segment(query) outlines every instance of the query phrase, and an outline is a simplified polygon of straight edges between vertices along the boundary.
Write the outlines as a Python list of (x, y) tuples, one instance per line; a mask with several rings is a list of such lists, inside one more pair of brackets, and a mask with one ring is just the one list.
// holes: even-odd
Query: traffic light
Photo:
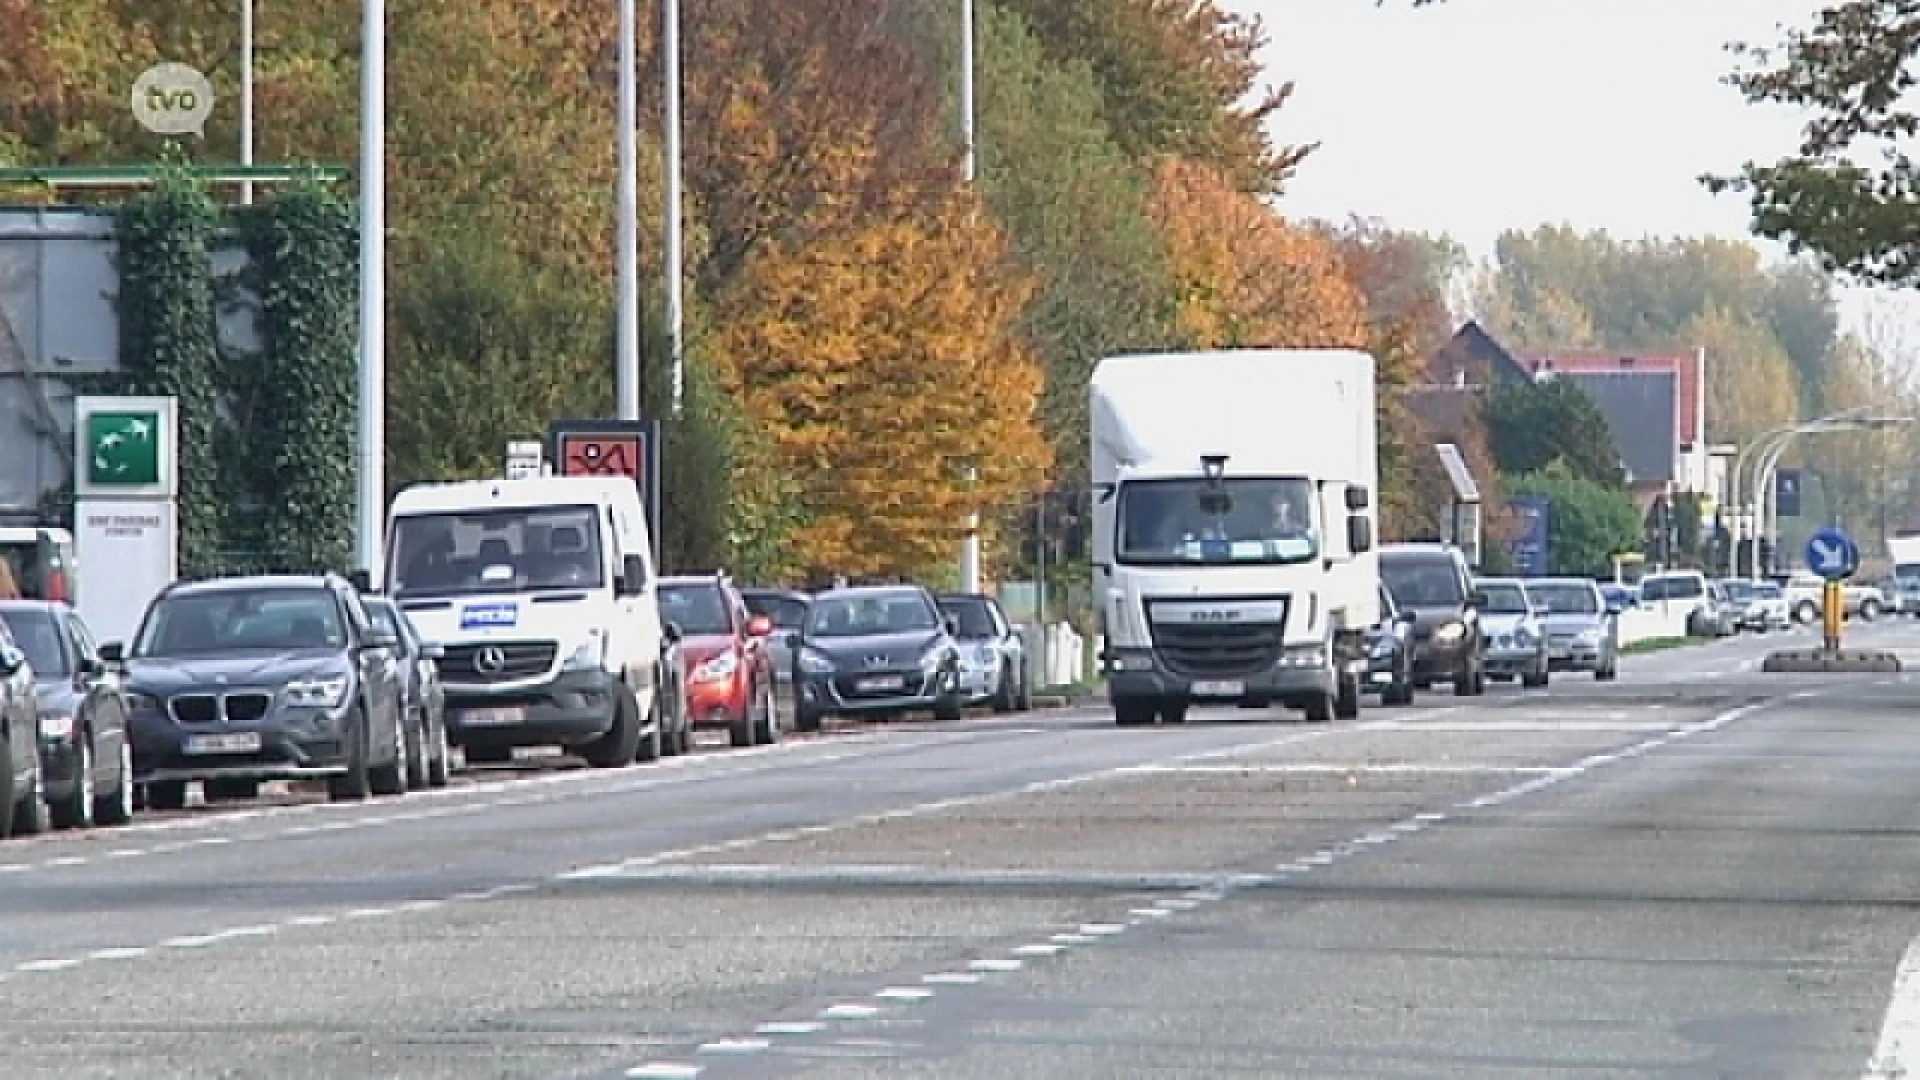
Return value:
[(1774, 497), (1777, 516), (1781, 518), (1799, 518), (1802, 512), (1802, 471), (1798, 468), (1781, 468), (1775, 472)]

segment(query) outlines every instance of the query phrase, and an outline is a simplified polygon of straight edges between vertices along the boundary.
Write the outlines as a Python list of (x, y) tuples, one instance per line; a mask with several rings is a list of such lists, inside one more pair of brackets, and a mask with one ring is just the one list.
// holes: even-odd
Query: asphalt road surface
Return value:
[[(1629, 658), (1616, 685), (1560, 676), (1546, 692), (1501, 687), (1478, 701), (1426, 694), (1410, 709), (1369, 709), (1360, 721), (1315, 727), (1254, 710), (1199, 713), (1188, 726), (1123, 731), (1093, 710), (866, 729), (763, 749), (713, 752), (630, 770), (521, 773), (355, 807), (299, 802), (145, 819), (131, 827), (0, 843), (0, 1078), (184, 1077), (277, 1080), (876, 1078), (1103, 1080), (1116, 1077), (1803, 1078), (1920, 1076), (1920, 911), (1920, 676), (1765, 677), (1757, 663), (1776, 636)], [(1852, 642), (1901, 649), (1920, 671), (1920, 623), (1854, 631)]]

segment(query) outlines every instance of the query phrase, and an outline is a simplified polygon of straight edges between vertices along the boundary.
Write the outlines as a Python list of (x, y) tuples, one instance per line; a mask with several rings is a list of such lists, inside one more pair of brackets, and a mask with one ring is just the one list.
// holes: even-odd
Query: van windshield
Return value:
[(600, 588), (605, 582), (600, 518), (593, 506), (564, 506), (407, 515), (395, 518), (390, 566), (390, 589), (395, 596), (430, 597), (556, 589)]

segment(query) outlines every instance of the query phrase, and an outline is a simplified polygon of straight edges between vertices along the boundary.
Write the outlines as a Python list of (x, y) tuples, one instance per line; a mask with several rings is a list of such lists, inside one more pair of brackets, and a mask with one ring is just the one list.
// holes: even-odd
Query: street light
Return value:
[[(241, 67), (240, 116), (241, 138), (240, 157), (243, 168), (250, 168), (254, 162), (254, 126), (253, 111), (254, 85), (254, 0), (241, 0)], [(253, 184), (251, 180), (243, 180), (239, 199), (244, 206), (253, 203)]]
[[(974, 39), (975, 23), (974, 0), (961, 0), (961, 115), (963, 150), (963, 179), (969, 186), (975, 181), (976, 173)], [(974, 593), (980, 592), (980, 519), (977, 509), (970, 507), (963, 539), (960, 563), (961, 592)], [(970, 472), (970, 479), (977, 477), (977, 472)]]
[(615, 390), (617, 416), (623, 420), (639, 420), (641, 391), (640, 372), (638, 266), (636, 26), (635, 0), (619, 0), (617, 15), (617, 92), (616, 279), (617, 301)]
[(360, 175), (359, 416), (358, 445), (357, 552), (359, 564), (377, 585), (381, 581), (384, 468), (384, 0), (363, 0)]
[(1759, 581), (1761, 575), (1761, 548), (1763, 537), (1777, 545), (1777, 508), (1772, 489), (1779, 461), (1794, 440), (1801, 435), (1849, 431), (1883, 430), (1888, 427), (1920, 423), (1920, 418), (1896, 415), (1870, 415), (1877, 406), (1861, 406), (1825, 417), (1765, 433), (1754, 445), (1753, 483), (1754, 529), (1752, 539), (1752, 578)]

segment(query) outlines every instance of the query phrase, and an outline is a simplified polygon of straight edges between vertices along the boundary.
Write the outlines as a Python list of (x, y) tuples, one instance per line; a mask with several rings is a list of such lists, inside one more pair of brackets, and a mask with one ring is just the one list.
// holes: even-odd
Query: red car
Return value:
[(735, 747), (777, 742), (781, 727), (775, 696), (775, 674), (767, 639), (773, 628), (768, 618), (750, 615), (739, 591), (725, 574), (667, 577), (659, 583), (658, 595), (662, 621), (679, 627), (687, 713), (693, 728), (726, 728)]

